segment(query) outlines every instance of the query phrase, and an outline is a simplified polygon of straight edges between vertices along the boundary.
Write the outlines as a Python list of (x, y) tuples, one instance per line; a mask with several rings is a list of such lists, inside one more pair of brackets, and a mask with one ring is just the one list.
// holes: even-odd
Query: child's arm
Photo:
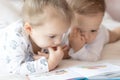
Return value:
[(64, 55), (63, 59), (69, 59), (70, 57), (68, 54), (70, 49), (68, 45), (64, 45), (63, 44), (62, 49), (64, 53)]
[(120, 40), (120, 27), (116, 27), (118, 28), (114, 28), (113, 30), (109, 30), (109, 32), (110, 36), (109, 34), (110, 37), (109, 40), (110, 38), (109, 42), (114, 42), (118, 40)]
[[(15, 33), (13, 34), (7, 34), (7, 36), (3, 36), (6, 38), (3, 38), (3, 49), (5, 45), (6, 46), (4, 52), (3, 50), (3, 55), (6, 55), (2, 57), (5, 57), (3, 58), (5, 62), (7, 62), (6, 64), (8, 65), (7, 68), (8, 71), (7, 72), (14, 74), (18, 74), (25, 75), (35, 73), (40, 73), (47, 72), (49, 71), (47, 59), (45, 57), (41, 57), (40, 59), (34, 61), (32, 57), (32, 54), (31, 47), (22, 37), (16, 33), (15, 35)], [(17, 37), (16, 34), (18, 35)]]
[[(56, 51), (51, 48), (49, 48), (49, 56), (47, 60), (44, 56), (43, 58), (43, 56), (39, 57), (39, 59), (32, 61), (23, 62), (25, 58), (24, 54), (23, 56), (22, 53), (15, 52), (14, 55), (12, 55), (11, 59), (9, 64), (8, 64), (10, 68), (10, 71), (8, 71), (13, 73), (13, 74), (17, 73), (22, 75), (26, 75), (36, 73), (40, 73), (38, 74), (50, 71), (56, 68), (56, 67), (60, 62), (62, 59), (64, 54), (63, 53), (62, 49), (59, 47), (58, 47)], [(17, 53), (19, 54), (16, 54)]]
[(101, 52), (102, 48), (98, 48), (97, 46), (97, 48), (94, 46), (86, 46), (88, 45), (85, 46), (78, 51), (76, 52), (75, 53), (73, 49), (70, 50), (69, 54), (71, 57), (71, 58), (85, 61), (97, 61), (100, 57)]
[[(26, 75), (36, 73), (42, 73), (50, 71), (48, 70), (48, 66), (47, 59), (45, 57), (41, 57), (40, 59), (33, 61), (34, 60), (29, 61), (31, 60), (25, 61), (24, 58), (25, 60), (25, 56), (21, 54), (16, 54), (12, 55), (12, 56), (13, 57), (9, 56), (10, 62), (8, 64), (9, 68), (9, 72), (14, 74), (18, 73), (16, 74)], [(11, 58), (13, 59), (10, 59)]]
[(48, 60), (48, 64), (49, 70), (52, 70), (53, 69), (59, 64), (63, 57), (64, 53), (62, 48), (61, 47), (57, 47), (57, 49), (55, 50), (52, 48), (48, 48), (49, 50), (49, 54), (42, 53), (38, 52), (38, 55), (34, 56), (34, 59), (37, 60), (41, 58), (43, 56), (47, 58)]
[(61, 61), (64, 55), (64, 54), (61, 47), (57, 47), (57, 48), (56, 52), (55, 50), (51, 48), (47, 48), (49, 49), (49, 55), (48, 62), (49, 70), (53, 70)]
[(38, 51), (38, 53), (36, 54), (34, 54), (33, 59), (36, 60), (40, 59), (42, 57), (46, 57), (44, 58), (48, 59), (49, 55), (50, 54)]
[(81, 35), (81, 33), (76, 29), (78, 28), (75, 28), (71, 30), (71, 32), (64, 36), (63, 43), (64, 44), (63, 47), (64, 55), (63, 59), (67, 59), (70, 58), (69, 54), (68, 54), (71, 47), (75, 50), (73, 51), (77, 51), (82, 48), (85, 44), (84, 36), (83, 38)]

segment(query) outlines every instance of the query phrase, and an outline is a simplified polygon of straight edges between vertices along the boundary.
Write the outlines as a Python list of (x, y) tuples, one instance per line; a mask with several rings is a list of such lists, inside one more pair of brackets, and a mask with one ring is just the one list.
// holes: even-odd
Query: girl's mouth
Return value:
[(52, 47), (53, 50), (57, 50), (57, 47)]

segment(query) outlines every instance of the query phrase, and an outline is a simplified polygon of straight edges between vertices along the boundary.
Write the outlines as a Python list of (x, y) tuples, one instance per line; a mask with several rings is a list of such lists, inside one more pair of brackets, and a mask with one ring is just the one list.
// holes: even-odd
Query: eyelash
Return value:
[[(90, 32), (97, 32), (97, 30), (90, 30)], [(79, 32), (83, 32), (85, 31), (81, 31), (79, 28)]]
[(55, 36), (48, 36), (51, 38), (55, 38)]
[(97, 30), (91, 30), (91, 32), (97, 32)]

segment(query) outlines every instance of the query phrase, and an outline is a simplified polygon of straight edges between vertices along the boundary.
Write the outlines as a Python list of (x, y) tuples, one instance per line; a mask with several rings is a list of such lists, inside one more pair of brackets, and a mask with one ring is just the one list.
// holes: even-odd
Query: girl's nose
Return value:
[(54, 43), (56, 45), (62, 44), (61, 43), (61, 39), (56, 39)]

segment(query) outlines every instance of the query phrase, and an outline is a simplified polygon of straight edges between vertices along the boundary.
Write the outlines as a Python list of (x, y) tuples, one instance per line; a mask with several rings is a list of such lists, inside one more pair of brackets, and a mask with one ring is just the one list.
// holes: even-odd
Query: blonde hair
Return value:
[(59, 15), (60, 13), (67, 21), (71, 22), (72, 16), (72, 12), (69, 7), (66, 1), (64, 0), (25, 0), (25, 2), (23, 8), (23, 16), (24, 22), (27, 22), (31, 24), (32, 25), (39, 25), (43, 23), (41, 22), (43, 22), (45, 17), (43, 17), (44, 13), (45, 13), (45, 9), (48, 7), (52, 7), (55, 8), (56, 12), (57, 10)]
[(67, 0), (68, 4), (69, 4), (73, 11), (79, 14), (86, 15), (99, 13), (100, 12), (104, 13), (105, 11), (105, 1), (103, 0)]

